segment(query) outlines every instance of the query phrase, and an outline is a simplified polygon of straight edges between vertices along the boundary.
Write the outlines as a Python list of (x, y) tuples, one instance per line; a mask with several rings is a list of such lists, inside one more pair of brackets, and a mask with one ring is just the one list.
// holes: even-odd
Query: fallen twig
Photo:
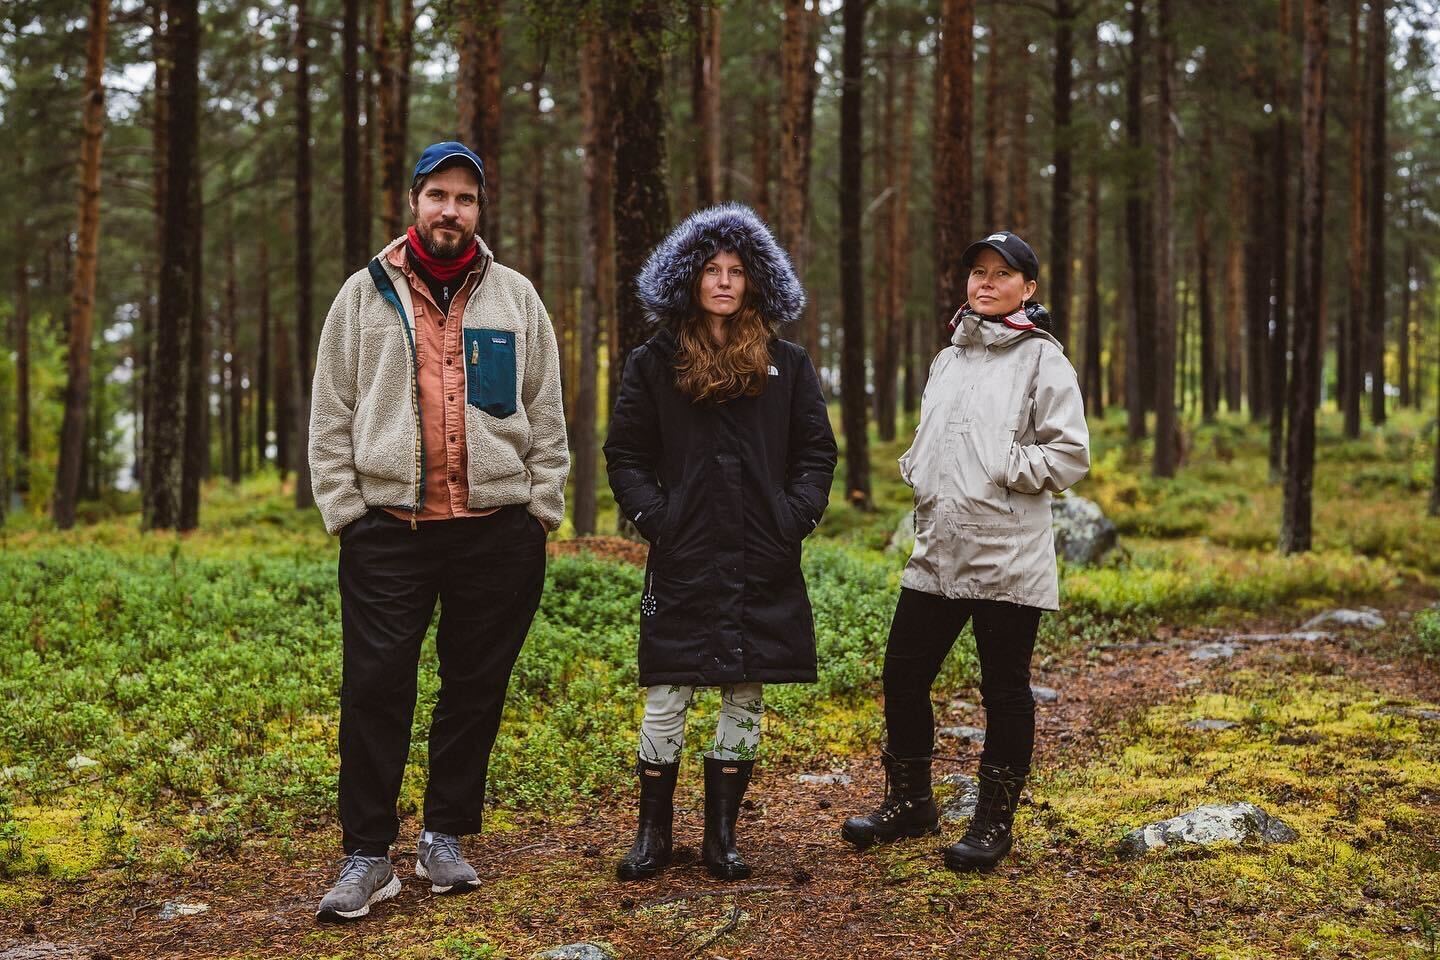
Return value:
[(741, 914), (739, 900), (737, 895), (729, 920), (723, 926), (698, 946), (692, 950), (688, 956), (693, 957), (699, 954), (712, 944), (738, 927)]

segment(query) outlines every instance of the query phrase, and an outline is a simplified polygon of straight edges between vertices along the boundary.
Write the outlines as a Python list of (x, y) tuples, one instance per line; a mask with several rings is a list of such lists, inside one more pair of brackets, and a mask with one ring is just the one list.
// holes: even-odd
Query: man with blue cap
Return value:
[(339, 810), (345, 854), (336, 884), (320, 902), (317, 917), (328, 922), (356, 919), (401, 889), (388, 854), (400, 831), (396, 806), (410, 745), (420, 648), (438, 600), (441, 610), (436, 642), (440, 686), (429, 732), (427, 782), (415, 869), (436, 893), (460, 893), (479, 886), (477, 873), (464, 857), (460, 838), (481, 829), (488, 766), (511, 672), (541, 597), (547, 536), (563, 520), (563, 492), (569, 465), (556, 338), (547, 312), (530, 281), (496, 261), (476, 230), (485, 202), (483, 163), (466, 145), (449, 140), (428, 146), (419, 157), (408, 196), (414, 224), (344, 283), (323, 325), (314, 374), (309, 453), (315, 499), (329, 533), (338, 534), (343, 655), (339, 739)]

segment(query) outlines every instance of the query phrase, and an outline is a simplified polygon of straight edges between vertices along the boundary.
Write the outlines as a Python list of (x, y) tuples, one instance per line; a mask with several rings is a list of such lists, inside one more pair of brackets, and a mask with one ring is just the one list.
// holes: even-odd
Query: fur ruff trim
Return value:
[(679, 225), (657, 246), (634, 281), (639, 301), (647, 312), (650, 322), (675, 331), (697, 308), (692, 291), (702, 265), (718, 252), (731, 251), (739, 257), (745, 269), (748, 299), (771, 324), (792, 323), (801, 317), (806, 302), (805, 293), (794, 272), (791, 261), (759, 216), (750, 207), (737, 203), (726, 203), (695, 212)]

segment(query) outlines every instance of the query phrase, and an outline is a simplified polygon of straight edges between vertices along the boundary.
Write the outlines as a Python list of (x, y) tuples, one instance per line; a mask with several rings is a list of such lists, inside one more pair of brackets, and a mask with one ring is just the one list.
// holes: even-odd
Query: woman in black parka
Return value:
[(604, 447), (610, 484), (620, 510), (651, 543), (640, 610), (639, 681), (647, 689), (637, 768), (640, 784), (639, 827), (634, 845), (617, 868), (622, 880), (651, 877), (670, 863), (673, 795), (683, 744), (686, 711), (697, 686), (720, 686), (723, 700), (716, 735), (705, 755), (705, 832), (702, 858), (713, 877), (743, 879), (751, 872), (735, 848), (734, 825), (753, 766), (763, 707), (762, 684), (816, 680), (814, 625), (800, 564), (801, 542), (818, 524), (827, 504), (837, 450), (817, 375), (803, 349), (776, 336), (781, 326), (799, 319), (806, 299), (787, 256), (755, 213), (741, 204), (725, 204), (694, 213), (657, 247), (636, 280), (638, 296), (658, 330), (628, 357)]

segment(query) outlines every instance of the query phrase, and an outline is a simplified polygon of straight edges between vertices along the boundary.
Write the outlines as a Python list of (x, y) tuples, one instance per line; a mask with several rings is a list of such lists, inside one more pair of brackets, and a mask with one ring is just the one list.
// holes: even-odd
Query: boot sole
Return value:
[(1007, 846), (994, 860), (987, 862), (979, 862), (954, 856), (949, 852), (949, 848), (942, 848), (942, 857), (946, 868), (954, 872), (963, 873), (988, 873), (994, 870), (1005, 857), (1009, 855), (1013, 847)]
[(397, 875), (392, 875), (391, 881), (371, 895), (365, 904), (355, 911), (341, 911), (330, 909), (323, 909), (317, 912), (317, 920), (321, 922), (337, 923), (361, 918), (369, 914), (372, 905), (396, 896), (401, 891), (401, 882)]
[(625, 881), (632, 881), (652, 879), (668, 867), (671, 863), (667, 862), (651, 867), (636, 867), (623, 864), (618, 865), (616, 871), (618, 879)]
[(842, 826), (840, 833), (843, 840), (850, 843), (859, 851), (863, 851), (873, 846), (894, 842), (904, 839), (913, 839), (940, 834), (940, 828), (938, 823), (932, 826), (928, 825), (907, 828), (891, 838), (884, 838), (872, 836), (854, 835)]
[[(478, 888), (480, 881), (476, 879), (446, 886), (439, 885), (432, 882), (430, 889), (435, 894), (465, 893)], [(424, 881), (432, 879), (422, 864), (417, 860), (415, 868), (416, 876)]]
[(706, 864), (707, 873), (713, 878), (724, 881), (733, 881), (747, 879), (752, 875), (753, 871), (748, 865), (742, 868), (719, 868)]

